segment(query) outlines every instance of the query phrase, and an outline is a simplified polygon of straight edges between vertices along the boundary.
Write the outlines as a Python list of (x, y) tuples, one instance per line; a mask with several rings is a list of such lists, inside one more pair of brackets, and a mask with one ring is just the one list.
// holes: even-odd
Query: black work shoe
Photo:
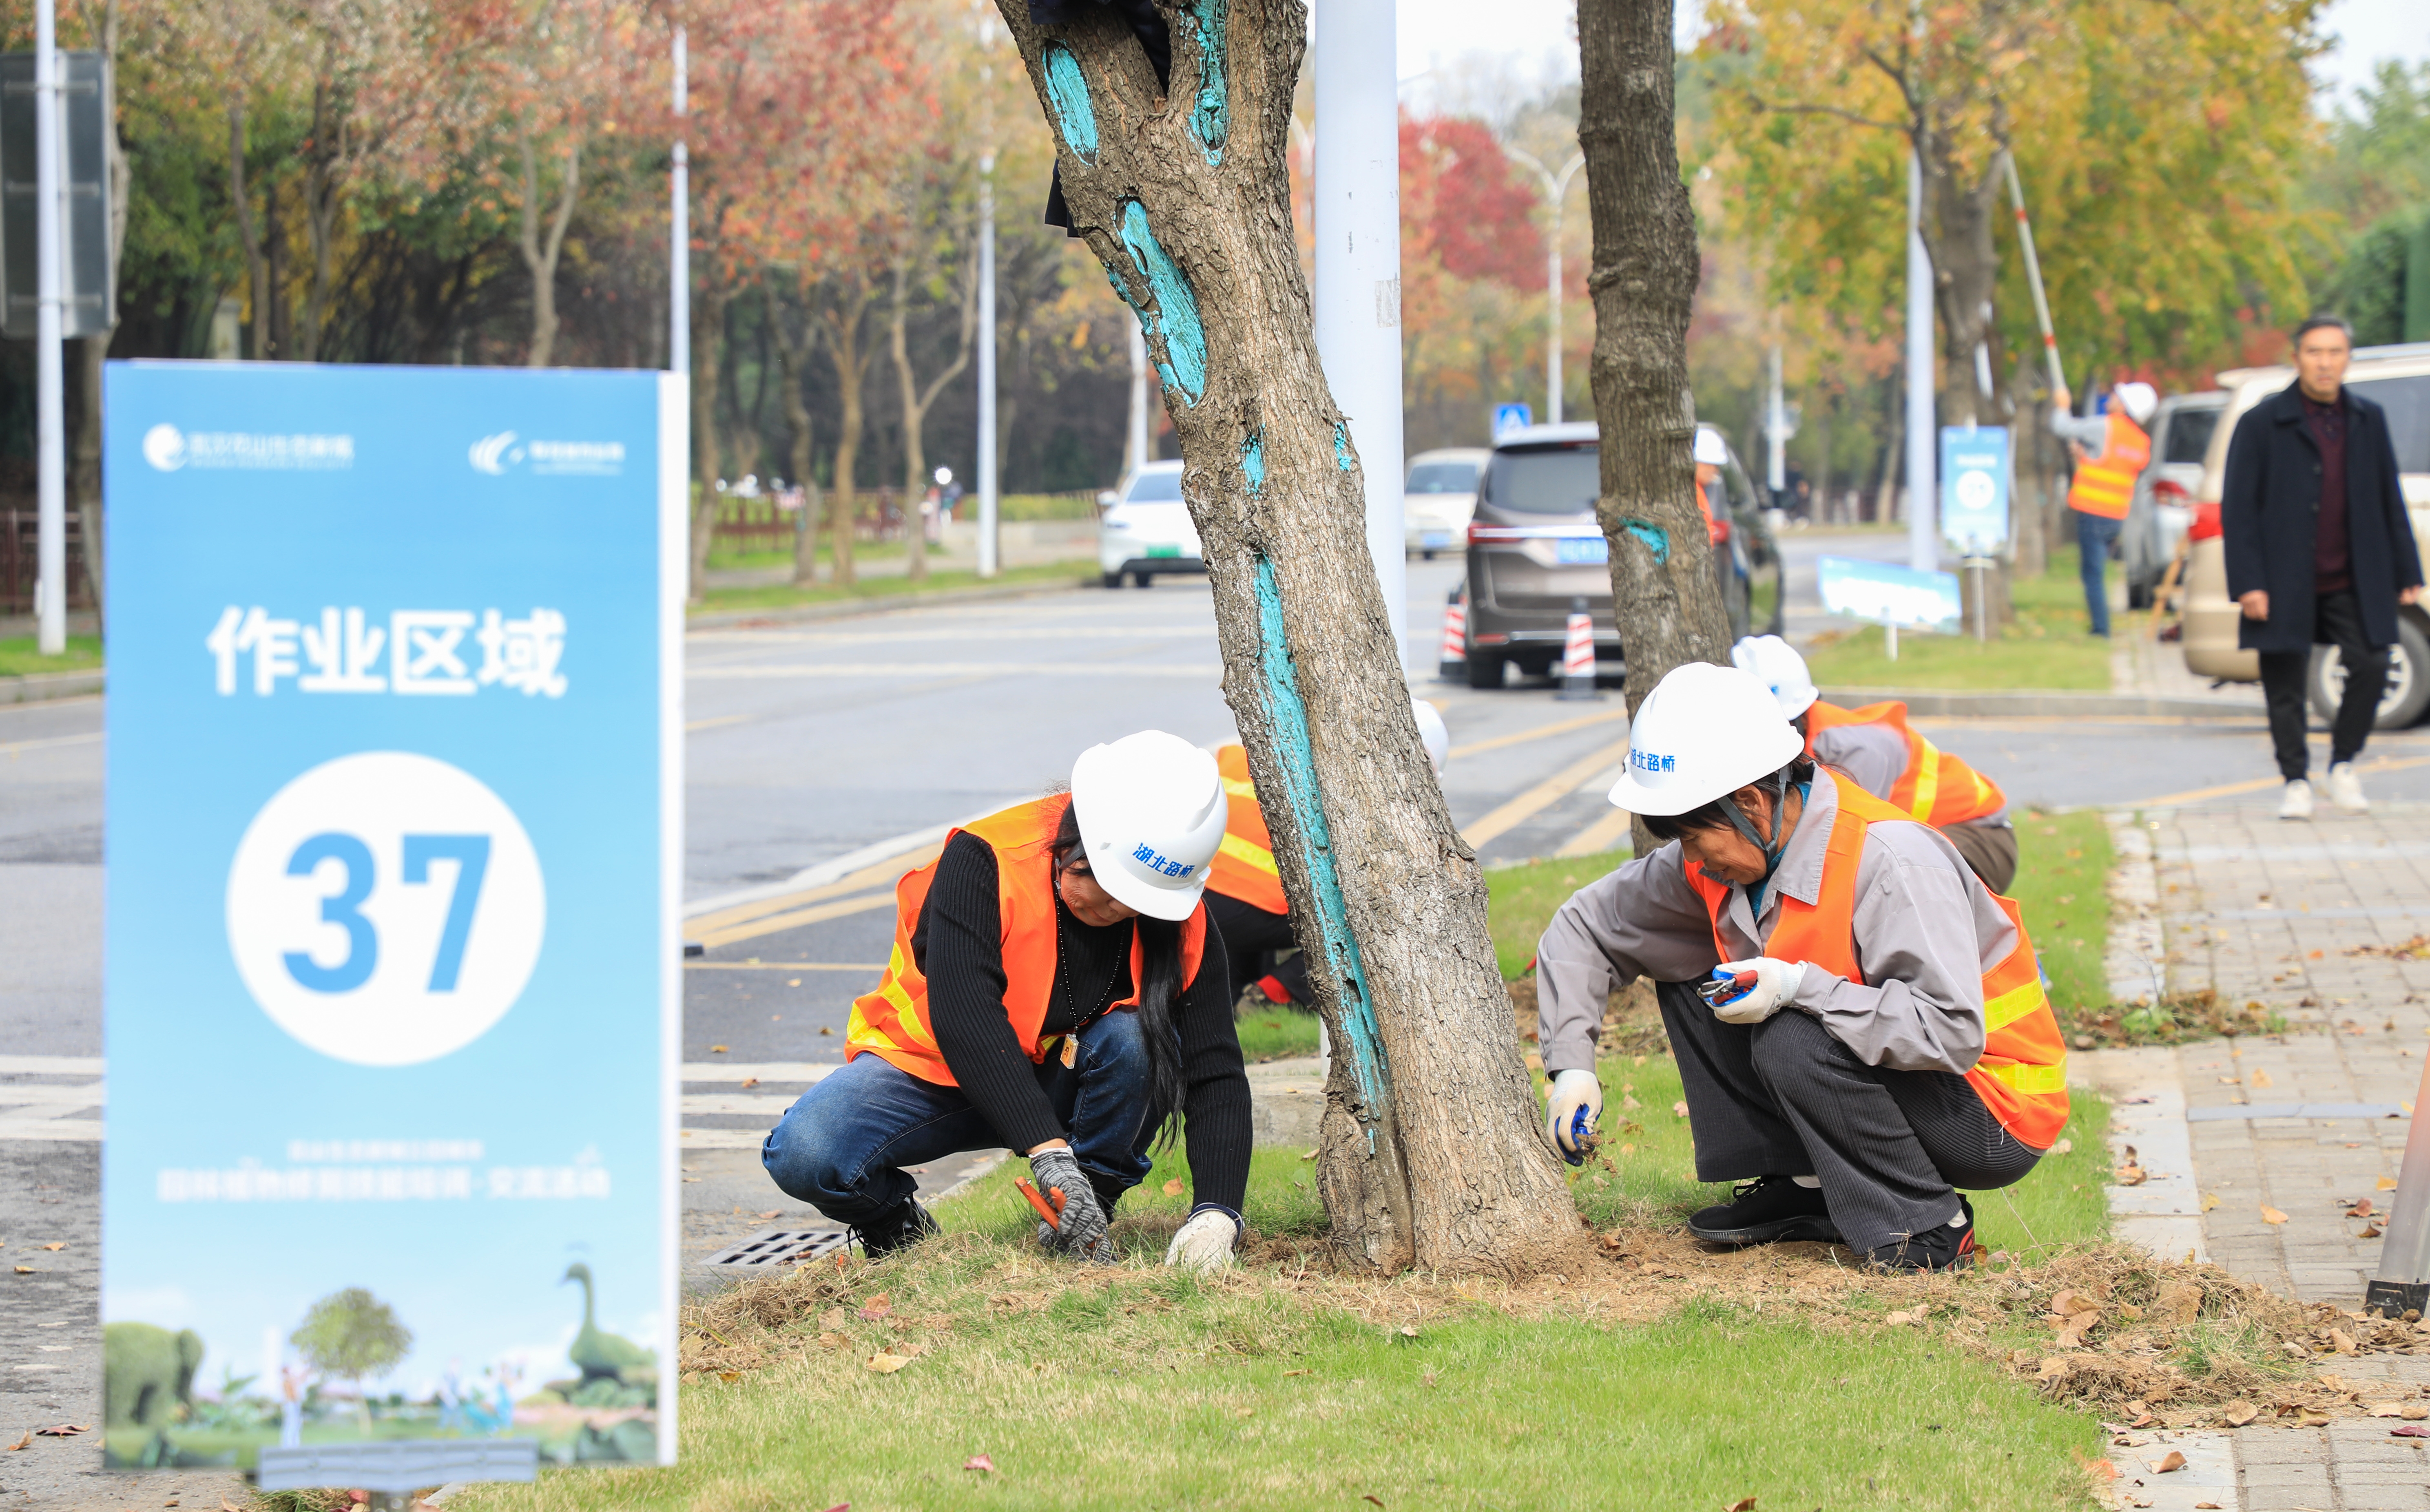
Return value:
[(934, 1219), (915, 1201), (907, 1201), (902, 1206), (865, 1223), (852, 1226), (851, 1234), (860, 1244), (866, 1258), (874, 1260), (939, 1234), (940, 1230)]
[(1734, 1201), (1697, 1211), (1687, 1221), (1689, 1235), (1706, 1242), (1740, 1246), (1786, 1240), (1809, 1240), (1830, 1243), (1841, 1242), (1841, 1237), (1830, 1219), (1822, 1190), (1802, 1186), (1787, 1175), (1768, 1175), (1734, 1188)]
[(1979, 1252), (1975, 1241), (1974, 1220), (1970, 1202), (1959, 1196), (1963, 1218), (1959, 1225), (1944, 1224), (1869, 1251), (1868, 1261), (1874, 1268), (1887, 1271), (1919, 1271), (1972, 1270)]

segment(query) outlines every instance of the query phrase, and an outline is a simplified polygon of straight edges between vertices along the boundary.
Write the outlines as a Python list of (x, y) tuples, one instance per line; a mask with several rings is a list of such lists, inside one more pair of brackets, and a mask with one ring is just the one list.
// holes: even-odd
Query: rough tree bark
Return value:
[(812, 473), (812, 418), (805, 398), (803, 376), (816, 335), (807, 321), (797, 328), (786, 315), (786, 302), (773, 283), (766, 285), (770, 323), (774, 327), (781, 378), (780, 397), (789, 429), (789, 474), (802, 493), (801, 512), (797, 522), (793, 583), (801, 587), (816, 584), (816, 555), (824, 500)]
[(701, 231), (700, 277), (691, 298), (691, 441), (696, 475), (690, 542), (689, 602), (700, 603), (706, 587), (707, 560), (712, 547), (720, 499), (717, 488), (722, 463), (715, 424), (721, 340), (724, 337), (726, 284), (720, 263), (719, 240), (726, 207), (721, 205)]
[(538, 154), (527, 128), (520, 125), (516, 133), (522, 170), (522, 199), (518, 247), (532, 279), (532, 333), (527, 365), (536, 369), (550, 366), (558, 324), (554, 280), (572, 216), (578, 201), (582, 142), (575, 139), (567, 150), (556, 207), (544, 233), (541, 230), (539, 202), (540, 183)]
[(1078, 4), (1068, 25), (1033, 25), (1027, 0), (999, 0), (1057, 141), (1060, 178), (1075, 226), (1143, 323), (1187, 465), (1183, 484), (1212, 582), (1226, 682), (1335, 1055), (1320, 1139), (1319, 1182), (1341, 1254), (1371, 1268), (1518, 1273), (1556, 1266), (1576, 1252), (1579, 1223), (1540, 1122), (1487, 933), (1481, 870), (1457, 835), (1420, 743), (1365, 536), (1360, 466), (1321, 368), (1292, 222), (1284, 152), (1308, 18), (1299, 0), (1158, 0), (1173, 32), (1173, 94), (1161, 92), (1151, 62), (1114, 8)]
[[(104, 367), (115, 326), (108, 333), (78, 341), (76, 365), (77, 408), (69, 451), (67, 499), (79, 520), (83, 564), (89, 592), (96, 610), (106, 619), (103, 505), (101, 487), (101, 416)], [(102, 119), (110, 125), (104, 139), (111, 269), (120, 269), (128, 212), (129, 167), (117, 125), (113, 82), (102, 102)], [(104, 77), (113, 81), (121, 31), (119, 0), (108, 0), (98, 19), (98, 32), (91, 41), (113, 67)]]
[[(1580, 0), (1577, 19), (1582, 63), (1579, 140), (1585, 160), (1593, 232), (1589, 289), (1597, 319), (1589, 368), (1600, 440), (1601, 495), (1595, 509), (1607, 541), (1616, 616), (1626, 656), (1625, 698), (1632, 714), (1665, 673), (1687, 661), (1729, 662), (1729, 629), (1694, 485), (1692, 453), (1695, 415), (1686, 359), (1686, 333), (1700, 273), (1692, 207), (1679, 175), (1675, 136), (1672, 0)], [(1654, 842), (1639, 822), (1635, 827), (1638, 855), (1648, 854)]]
[[(351, 165), (351, 101), (344, 86), (325, 77), (314, 84), (311, 134), (308, 147), (304, 200), (308, 247), (312, 262), (303, 327), (295, 339), (296, 357), (304, 362), (317, 361), (330, 301), (335, 233), (345, 176)], [(335, 74), (335, 39), (325, 42), (325, 67)]]
[(246, 176), (246, 113), (241, 93), (231, 91), (226, 103), (229, 135), (229, 194), (249, 274), (254, 360), (269, 360), (276, 356), (271, 315), (271, 270), (261, 236), (253, 216)]
[(874, 350), (866, 341), (865, 319), (877, 295), (876, 285), (860, 275), (848, 274), (828, 280), (819, 314), (821, 335), (838, 379), (841, 414), (831, 489), (833, 507), (829, 516), (834, 583), (843, 587), (857, 582), (855, 557), (858, 508), (856, 475), (860, 444), (866, 429), (865, 382)]

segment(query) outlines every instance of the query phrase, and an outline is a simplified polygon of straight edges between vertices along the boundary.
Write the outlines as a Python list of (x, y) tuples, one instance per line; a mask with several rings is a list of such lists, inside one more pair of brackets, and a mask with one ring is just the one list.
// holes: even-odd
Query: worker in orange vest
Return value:
[(1637, 711), (1625, 771), (1610, 796), (1667, 843), (1580, 890), (1558, 910), (1538, 947), (1540, 1032), (1553, 1138), (1566, 1149), (1602, 1108), (1593, 1054), (1609, 991), (1652, 977), (1682, 1077), (1700, 1181), (1740, 1183), (1732, 1199), (1691, 1215), (1690, 1234), (1727, 1246), (1793, 1238), (1844, 1243), (1877, 1266), (1905, 1271), (1967, 1269), (1975, 1255), (1972, 1211), (1956, 1188), (1999, 1188), (2022, 1178), (2057, 1138), (2069, 1117), (2065, 1049), (2016, 906), (1989, 892), (1939, 833), (1811, 761), (1763, 683), (1739, 669), (1689, 662), (1667, 674)]
[(1850, 709), (1822, 700), (1802, 656), (1777, 636), (1742, 638), (1732, 649), (1732, 662), (1770, 687), (1781, 712), (1806, 740), (1806, 754), (1852, 779), (1872, 795), (1940, 830), (1991, 892), (2005, 894), (2014, 881), (2019, 856), (2018, 840), (1999, 785), (1958, 757), (1943, 752), (1907, 723), (1906, 706), (1894, 700)]
[(1728, 457), (1727, 446), (1719, 431), (1706, 426), (1699, 426), (1695, 435), (1692, 452), (1698, 501), (1707, 526), (1708, 545), (1718, 546), (1729, 540), (1730, 526), (1725, 499), (1723, 512), (1716, 515), (1711, 497), (1720, 488), (1720, 481)]
[(1038, 1188), (1061, 1206), (1056, 1224), (1040, 1224), (1040, 1240), (1066, 1257), (1112, 1264), (1108, 1221), (1119, 1197), (1150, 1171), (1149, 1148), (1186, 1116), (1195, 1205), (1168, 1250), (1167, 1264), (1204, 1270), (1228, 1263), (1239, 1237), (1252, 1138), (1250, 1096), (1234, 1025), (1223, 938), (1201, 904), (1208, 864), (1224, 831), (1225, 797), (1211, 756), (1174, 736), (1148, 730), (1081, 754), (1068, 791), (1022, 804), (952, 832), (938, 859), (899, 882), (894, 946), (881, 983), (853, 1005), (843, 1064), (793, 1104), (763, 1144), (763, 1163), (779, 1188), (849, 1226), (873, 1259), (938, 1232), (906, 1170), (962, 1151), (1007, 1146), (1026, 1155)]
[(2106, 414), (2079, 418), (2069, 414), (2070, 393), (2063, 386), (2053, 393), (2052, 430), (2069, 442), (2076, 467), (2066, 503), (2076, 514), (2081, 570), (2091, 634), (2105, 638), (2110, 632), (2105, 565), (2129, 510), (2137, 479), (2151, 458), (2151, 440), (2143, 428), (2156, 409), (2158, 395), (2150, 384), (2129, 381), (2114, 388)]
[[(1259, 965), (1264, 953), (1289, 950), (1295, 944), (1281, 880), (1244, 747), (1235, 742), (1216, 749), (1215, 756), (1228, 800), (1227, 830), (1210, 866), (1207, 885), (1207, 909), (1220, 928), (1230, 959), (1230, 979), (1236, 991), (1253, 985), (1270, 1004), (1296, 1003), (1304, 1006), (1312, 1002), (1305, 955), (1295, 955), (1265, 972)], [(1439, 776), (1449, 751), (1449, 733), (1439, 711), (1424, 701), (1412, 698), (1412, 712), (1430, 762)]]

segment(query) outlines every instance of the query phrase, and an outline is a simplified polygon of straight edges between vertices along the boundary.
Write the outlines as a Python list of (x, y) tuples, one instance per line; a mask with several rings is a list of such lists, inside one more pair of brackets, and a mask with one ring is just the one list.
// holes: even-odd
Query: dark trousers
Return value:
[[(2313, 641), (2338, 647), (2345, 674), (2344, 690), (2332, 726), (2331, 765), (2352, 760), (2363, 749), (2385, 689), (2388, 669), (2388, 647), (2369, 643), (2354, 593), (2347, 589), (2316, 595)], [(2281, 774), (2289, 782), (2308, 777), (2306, 694), (2310, 652), (2262, 653), (2258, 657), (2273, 746)]]
[[(1257, 982), (1264, 972), (1262, 961), (1265, 953), (1291, 948), (1296, 942), (1287, 914), (1272, 913), (1210, 889), (1202, 894), (1208, 915), (1221, 931), (1230, 965), (1230, 982), (1236, 994)], [(1296, 974), (1304, 981), (1304, 970)]]
[(1788, 1007), (1757, 1025), (1737, 1025), (1718, 1020), (1687, 984), (1663, 983), (1656, 993), (1687, 1096), (1699, 1180), (1713, 1183), (1747, 1180), (1767, 1174), (1817, 1176), (1832, 1220), (1848, 1244), (1861, 1252), (1894, 1244), (1958, 1216), (1954, 1188), (1990, 1189), (2012, 1184), (2029, 1171), (2040, 1156), (2001, 1127), (1963, 1076), (1952, 1072), (1895, 1071), (1866, 1065), (1808, 1015)]
[(2118, 538), (2122, 523), (2120, 520), (2072, 510), (2076, 517), (2081, 573), (2091, 634), (2105, 637), (2110, 633), (2109, 612), (2105, 585), (2105, 568), (2111, 542)]

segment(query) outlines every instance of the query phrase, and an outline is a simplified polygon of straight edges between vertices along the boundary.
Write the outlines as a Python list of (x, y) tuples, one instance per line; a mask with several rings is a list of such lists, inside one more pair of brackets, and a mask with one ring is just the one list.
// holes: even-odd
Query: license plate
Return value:
[(1147, 548), (1146, 556), (1151, 558), (1166, 558), (1178, 557), (1182, 553), (1177, 544), (1152, 544)]
[(1562, 538), (1556, 540), (1556, 560), (1564, 564), (1605, 564), (1607, 560), (1607, 541), (1602, 537), (1588, 538)]
[(1448, 532), (1423, 532), (1422, 536), (1422, 547), (1432, 549), (1447, 547), (1452, 541)]

